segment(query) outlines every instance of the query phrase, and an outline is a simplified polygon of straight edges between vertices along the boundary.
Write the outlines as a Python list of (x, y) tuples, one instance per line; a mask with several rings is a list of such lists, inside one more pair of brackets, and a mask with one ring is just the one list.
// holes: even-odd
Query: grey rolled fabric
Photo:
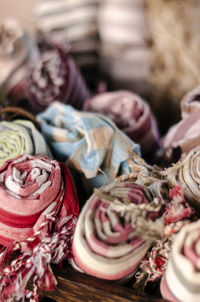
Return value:
[(18, 156), (23, 154), (34, 155), (42, 155), (46, 156), (51, 157), (51, 153), (43, 137), (31, 121), (25, 120), (16, 120), (11, 122), (3, 121), (0, 122), (0, 166), (8, 159), (14, 158)]

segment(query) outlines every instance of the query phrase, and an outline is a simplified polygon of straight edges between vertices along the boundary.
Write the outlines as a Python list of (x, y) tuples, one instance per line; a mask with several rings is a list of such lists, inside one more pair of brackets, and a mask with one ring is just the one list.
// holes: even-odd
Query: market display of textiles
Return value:
[[(148, 98), (143, 98), (147, 93), (146, 79), (141, 68), (133, 64), (140, 59), (145, 63), (149, 33), (144, 16), (145, 1), (118, 1), (60, 0), (41, 0), (34, 11), (34, 17), (37, 22), (37, 29), (29, 32), (18, 21), (10, 19), (0, 23), (0, 301), (39, 301), (41, 292), (52, 290), (58, 284), (53, 270), (55, 265), (68, 264), (81, 273), (123, 284), (143, 293), (150, 287), (152, 296), (159, 290), (160, 297), (172, 302), (197, 302), (200, 298), (200, 268), (198, 264), (200, 251), (200, 85), (186, 93), (179, 101), (180, 119), (163, 135)], [(94, 70), (106, 66), (106, 77), (101, 79)], [(113, 90), (107, 89), (103, 82), (108, 81), (108, 74), (115, 83)], [(127, 80), (130, 85), (123, 85), (120, 80)], [(144, 92), (141, 97), (138, 92), (144, 87)], [(92, 77), (95, 85), (90, 85)]]

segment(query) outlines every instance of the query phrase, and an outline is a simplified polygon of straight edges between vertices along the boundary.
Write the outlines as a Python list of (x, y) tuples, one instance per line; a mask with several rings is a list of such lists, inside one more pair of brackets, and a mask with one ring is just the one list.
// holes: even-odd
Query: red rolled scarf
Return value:
[[(33, 156), (23, 155), (13, 159), (7, 160), (0, 169), (0, 244), (3, 246), (0, 255), (0, 264), (3, 265), (5, 259), (13, 250), (19, 250), (21, 253), (16, 260), (12, 262), (10, 266), (3, 270), (0, 279), (0, 297), (2, 300), (11, 299), (30, 298), (37, 299), (38, 293), (38, 288), (49, 290), (57, 283), (50, 267), (50, 263), (59, 263), (70, 255), (71, 240), (79, 208), (73, 181), (69, 172), (65, 165), (41, 156)], [(26, 287), (27, 283), (33, 276), (33, 292), (26, 291)]]
[(117, 126), (122, 130), (135, 142), (140, 144), (143, 156), (146, 157), (150, 156), (152, 159), (152, 152), (156, 151), (159, 147), (159, 135), (158, 130), (155, 119), (148, 104), (138, 95), (128, 91), (120, 90), (120, 91), (104, 93), (96, 96), (90, 99), (86, 102), (84, 106), (84, 110), (96, 112), (99, 112), (107, 116), (116, 123)]

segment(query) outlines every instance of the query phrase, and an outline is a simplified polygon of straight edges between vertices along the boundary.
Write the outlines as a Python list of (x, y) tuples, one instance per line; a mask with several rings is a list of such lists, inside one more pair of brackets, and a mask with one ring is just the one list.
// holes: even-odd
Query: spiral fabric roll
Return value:
[(39, 132), (31, 121), (23, 120), (16, 120), (12, 122), (2, 121), (0, 123), (0, 166), (8, 159), (14, 158), (18, 156), (23, 154), (32, 155), (43, 155), (51, 157), (51, 153), (43, 137)]
[(27, 64), (33, 60), (37, 58), (38, 53), (33, 39), (17, 21), (13, 19), (7, 19), (0, 24), (0, 99), (3, 100), (7, 94), (11, 92), (14, 88), (19, 87), (24, 80), (26, 72)]
[(27, 78), (26, 90), (26, 94), (28, 99), (32, 105), (38, 112), (43, 110), (47, 107), (54, 101), (58, 101), (69, 104), (73, 106), (78, 109), (81, 109), (85, 100), (89, 97), (89, 92), (81, 75), (77, 67), (72, 59), (68, 56), (64, 50), (60, 48), (56, 48), (56, 46), (52, 45), (52, 48), (44, 50), (41, 54), (40, 58), (36, 64), (32, 65), (32, 67), (29, 71)]
[(178, 183), (182, 184), (182, 187), (186, 200), (194, 206), (199, 208), (200, 206), (200, 192), (199, 187), (200, 179), (199, 175), (200, 157), (200, 152), (199, 147), (198, 149), (190, 151), (188, 155), (186, 156), (184, 160), (181, 161), (169, 168), (164, 172), (163, 173), (168, 180), (170, 185), (174, 186)]
[(181, 101), (181, 108), (182, 118), (186, 118), (189, 115), (195, 111), (200, 111), (200, 86), (197, 87), (185, 95)]
[[(151, 244), (149, 240), (145, 240), (137, 235), (137, 220), (140, 210), (145, 218), (145, 212), (152, 201), (153, 197), (149, 190), (142, 186), (132, 183), (121, 183), (119, 184), (112, 184), (95, 191), (91, 198), (87, 202), (82, 210), (78, 220), (74, 235), (72, 247), (73, 257), (73, 262), (75, 267), (90, 275), (105, 279), (114, 280), (120, 280), (127, 277), (133, 273), (146, 253)], [(146, 219), (149, 219), (147, 214)]]
[[(5, 247), (0, 254), (0, 265), (2, 266), (5, 259), (12, 251), (19, 250), (23, 253), (18, 258), (2, 271), (0, 281), (0, 297), (2, 301), (13, 300), (19, 300), (25, 298), (36, 300), (39, 288), (48, 290), (57, 284), (49, 263), (59, 263), (70, 254), (71, 238), (79, 209), (75, 190), (72, 179), (65, 165), (59, 163), (44, 157), (23, 155), (14, 159), (6, 161), (0, 170), (0, 244)], [(26, 290), (27, 282), (32, 279), (33, 281), (33, 293)]]
[(38, 115), (38, 120), (41, 124), (42, 132), (53, 152), (56, 158), (62, 161), (66, 161), (70, 165), (78, 171), (84, 174), (85, 178), (89, 179), (91, 186), (100, 186), (115, 178), (118, 175), (120, 175), (130, 171), (128, 160), (131, 159), (131, 154), (134, 152), (139, 153), (139, 146), (134, 143), (116, 127), (114, 123), (103, 115), (85, 112), (80, 112), (68, 106), (55, 102), (45, 111)]
[(130, 138), (141, 146), (142, 155), (145, 157), (153, 157), (153, 153), (159, 148), (159, 135), (158, 130), (155, 119), (148, 104), (141, 98), (137, 95), (131, 92), (122, 90), (122, 91), (104, 93), (96, 96), (88, 100), (84, 105), (84, 110), (89, 111), (98, 112), (104, 114), (114, 121), (118, 127), (126, 133)]
[(161, 285), (161, 292), (164, 298), (169, 301), (174, 302), (182, 301), (183, 302), (196, 302), (200, 300), (200, 283), (199, 274), (200, 236), (200, 221), (192, 223), (185, 226), (175, 238), (172, 249), (168, 266), (166, 272), (165, 276), (162, 280)]

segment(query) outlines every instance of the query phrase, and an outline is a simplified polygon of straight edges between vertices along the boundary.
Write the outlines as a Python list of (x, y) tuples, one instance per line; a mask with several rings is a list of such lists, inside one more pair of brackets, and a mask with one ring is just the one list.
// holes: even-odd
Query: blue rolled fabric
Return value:
[(133, 153), (140, 155), (140, 147), (128, 138), (124, 133), (120, 131), (112, 121), (103, 115), (95, 113), (83, 112), (78, 111), (71, 107), (58, 102), (53, 102), (44, 112), (39, 114), (37, 117), (42, 129), (42, 133), (48, 142), (56, 159), (67, 163), (77, 171), (83, 173), (84, 177), (89, 180), (92, 187), (98, 187), (112, 181), (118, 176), (131, 172), (129, 161), (133, 159)]

